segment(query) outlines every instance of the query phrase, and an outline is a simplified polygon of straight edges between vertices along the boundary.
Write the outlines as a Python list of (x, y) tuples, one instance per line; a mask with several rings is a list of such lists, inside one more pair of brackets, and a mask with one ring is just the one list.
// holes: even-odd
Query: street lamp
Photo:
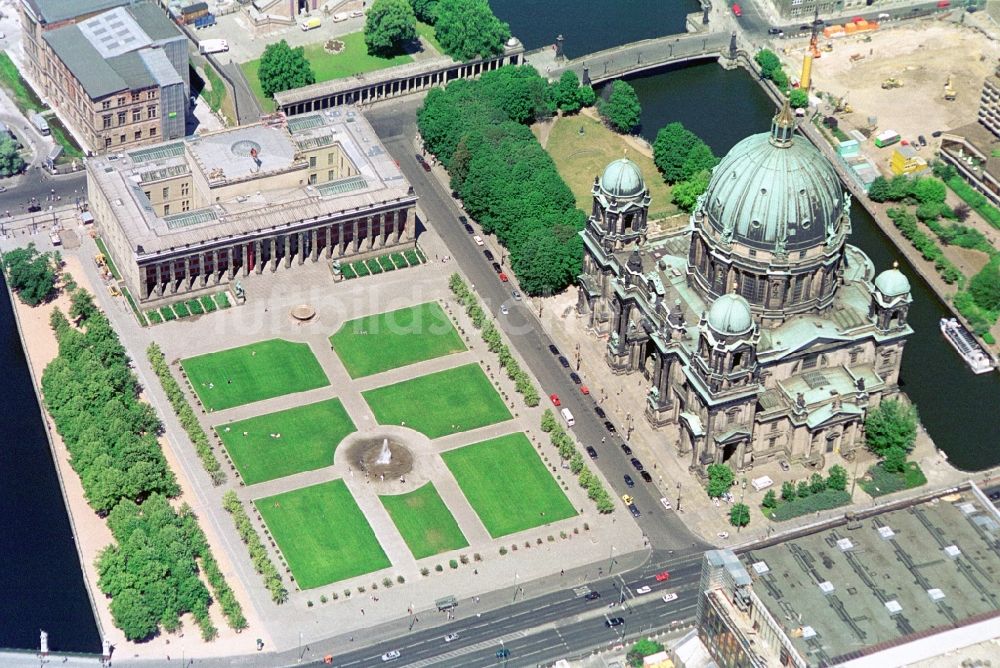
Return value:
[[(741, 512), (744, 506), (745, 508), (744, 500), (745, 496), (745, 492), (747, 485), (747, 478), (743, 476), (741, 486), (741, 495), (740, 500)], [(739, 518), (741, 521), (737, 523), (737, 533), (739, 534), (742, 527), (742, 518)]]
[(514, 585), (513, 598), (512, 602), (516, 601), (518, 586), (517, 584), (518, 576), (517, 572), (515, 572), (514, 577)]
[(677, 512), (681, 512), (681, 497), (682, 485), (679, 481), (676, 486), (677, 488), (677, 499), (676, 508)]
[(576, 343), (575, 347), (576, 363), (576, 371), (580, 370), (581, 361), (580, 344)]
[(608, 574), (611, 575), (614, 564), (615, 566), (616, 561), (614, 557), (614, 554), (616, 550), (615, 546), (611, 546), (610, 558), (609, 569)]

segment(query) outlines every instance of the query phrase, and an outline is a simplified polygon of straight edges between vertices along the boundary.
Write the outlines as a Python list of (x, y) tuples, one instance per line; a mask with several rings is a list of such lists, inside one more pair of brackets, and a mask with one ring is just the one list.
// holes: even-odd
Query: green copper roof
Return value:
[(752, 328), (753, 322), (750, 307), (747, 301), (742, 297), (732, 293), (721, 295), (713, 304), (708, 313), (708, 325), (721, 334), (743, 334)]
[(635, 163), (624, 157), (609, 164), (606, 168), (601, 178), (601, 187), (609, 195), (617, 197), (631, 197), (642, 193), (645, 189), (644, 181), (640, 170)]
[(886, 297), (896, 297), (910, 292), (910, 285), (908, 280), (904, 274), (897, 269), (893, 268), (882, 272), (876, 277), (874, 283), (876, 288), (882, 292)]
[(723, 237), (758, 249), (795, 251), (813, 247), (824, 243), (830, 231), (839, 229), (844, 200), (841, 185), (834, 169), (819, 151), (803, 138), (792, 138), (790, 128), (779, 127), (780, 116), (772, 132), (753, 135), (739, 142), (715, 169), (701, 205), (711, 224)]

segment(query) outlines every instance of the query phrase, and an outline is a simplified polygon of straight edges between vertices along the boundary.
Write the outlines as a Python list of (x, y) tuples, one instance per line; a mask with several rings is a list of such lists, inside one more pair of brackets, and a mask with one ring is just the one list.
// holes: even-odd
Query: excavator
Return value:
[(944, 88), (944, 99), (947, 101), (955, 101), (957, 96), (956, 91), (953, 85), (953, 75), (949, 75), (949, 76)]

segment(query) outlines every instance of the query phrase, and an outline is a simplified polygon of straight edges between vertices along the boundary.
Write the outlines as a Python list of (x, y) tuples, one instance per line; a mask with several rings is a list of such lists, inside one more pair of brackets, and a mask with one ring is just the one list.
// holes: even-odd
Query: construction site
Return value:
[[(983, 81), (994, 74), (1000, 57), (1000, 44), (984, 28), (997, 28), (983, 13), (983, 20), (974, 26), (939, 20), (915, 21), (880, 26), (875, 30), (847, 34), (840, 32), (831, 37), (818, 33), (811, 70), (811, 94), (823, 100), (820, 110), (826, 115), (839, 105), (838, 118), (842, 124), (875, 135), (890, 128), (915, 145), (920, 134), (931, 144), (923, 150), (928, 160), (937, 146), (932, 134), (976, 121)], [(810, 51), (808, 40), (795, 40), (787, 46), (781, 56), (791, 77), (800, 78), (804, 58)], [(828, 104), (830, 100), (840, 101), (840, 105)]]

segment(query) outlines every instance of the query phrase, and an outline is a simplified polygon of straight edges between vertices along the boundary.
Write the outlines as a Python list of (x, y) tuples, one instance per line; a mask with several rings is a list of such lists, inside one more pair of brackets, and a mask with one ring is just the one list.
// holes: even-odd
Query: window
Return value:
[(190, 204), (189, 200), (183, 200), (181, 205), (182, 209), (181, 208), (182, 212), (186, 212), (189, 211), (190, 205)]
[(331, 181), (335, 179), (335, 171), (333, 170), (329, 170), (328, 173), (328, 181)]
[(119, 142), (120, 144), (124, 144), (126, 141), (126, 135), (124, 134), (120, 134), (119, 138)]
[(148, 200), (151, 200), (151, 191), (144, 191), (144, 194)]
[(132, 92), (131, 95), (131, 102), (135, 102), (139, 101), (140, 95), (138, 92)]
[(151, 137), (155, 137), (157, 133), (157, 128), (152, 126), (149, 130), (149, 136)]
[(189, 195), (189, 184), (185, 182), (181, 184), (180, 188), (180, 192), (181, 196), (185, 196)]
[(168, 204), (164, 204), (163, 209), (163, 215), (166, 216), (170, 214), (170, 205)]
[(813, 354), (804, 358), (802, 364), (802, 368), (803, 370), (815, 368), (817, 366), (819, 359), (819, 354)]
[(103, 123), (103, 129), (110, 129), (112, 126), (112, 116), (109, 114), (107, 114), (102, 117)]
[(162, 192), (162, 196), (164, 200), (169, 199), (169, 187), (163, 187)]
[(309, 166), (310, 168), (314, 168), (318, 165), (317, 164), (316, 156), (310, 156), (309, 161)]
[(122, 111), (121, 111), (117, 113), (117, 117), (118, 125), (124, 125), (126, 121), (126, 112)]
[(334, 160), (335, 154), (332, 152), (328, 154), (328, 165), (332, 165), (334, 164)]
[(141, 110), (139, 109), (133, 109), (132, 112), (132, 121), (133, 123), (137, 122), (141, 120)]
[(106, 137), (105, 140), (105, 148), (109, 148), (111, 146), (112, 142), (112, 141), (111, 137)]
[(149, 119), (153, 119), (157, 117), (157, 108), (154, 104), (147, 107), (147, 116)]
[(118, 106), (122, 106), (126, 104), (126, 99), (124, 96), (120, 96), (117, 100), (117, 104)]
[(138, 142), (141, 138), (142, 134), (141, 130), (137, 130), (134, 134), (134, 140)]
[(102, 101), (102, 110), (108, 110), (110, 107), (110, 100), (106, 100)]
[(309, 175), (308, 184), (313, 185), (317, 183), (317, 175), (314, 173)]
[(155, 90), (151, 90), (147, 92), (147, 99), (151, 100), (156, 98), (156, 92)]
[(861, 351), (858, 349), (854, 349), (850, 351), (850, 364), (852, 365), (856, 364)]

